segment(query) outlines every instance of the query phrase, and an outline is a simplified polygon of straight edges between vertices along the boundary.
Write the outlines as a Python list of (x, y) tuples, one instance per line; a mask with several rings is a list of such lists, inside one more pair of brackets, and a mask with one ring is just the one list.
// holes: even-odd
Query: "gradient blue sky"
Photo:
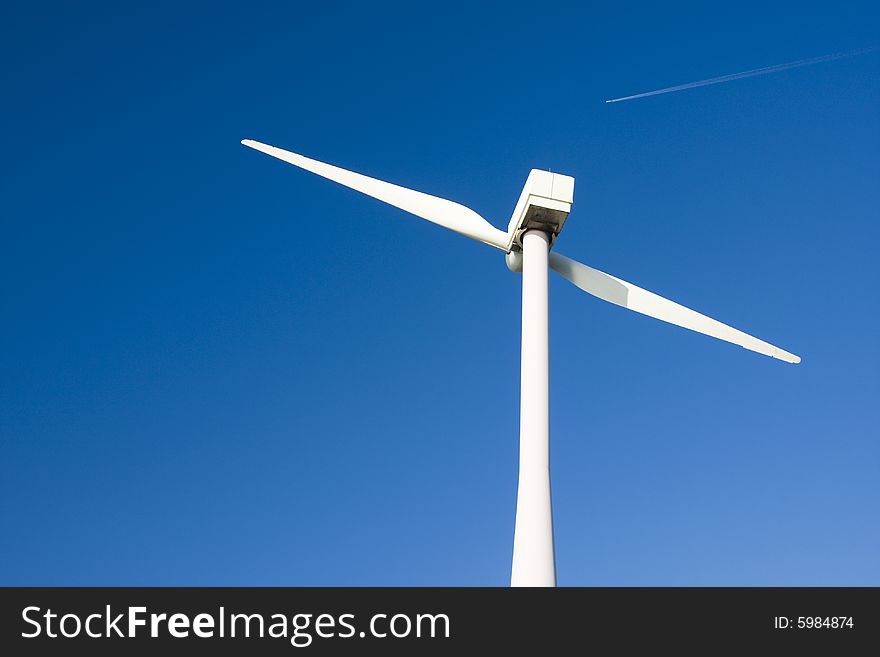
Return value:
[(723, 74), (880, 43), (877, 3), (604, 4), (248, 3), (189, 5), (162, 2), (131, 6), (5, 3), (0, 13), (3, 88), (0, 271), (0, 585), (504, 585), (508, 583), (516, 493), (520, 284), (499, 253), (240, 146), (246, 136), (464, 203), (504, 228), (530, 168), (547, 168), (576, 177), (575, 206), (558, 244), (559, 250), (802, 355), (801, 366), (786, 364), (604, 304), (554, 276), (551, 286), (552, 461), (558, 577), (561, 585), (880, 585), (879, 241), (880, 235), (880, 56), (876, 53), (721, 85), (608, 106), (603, 100)]

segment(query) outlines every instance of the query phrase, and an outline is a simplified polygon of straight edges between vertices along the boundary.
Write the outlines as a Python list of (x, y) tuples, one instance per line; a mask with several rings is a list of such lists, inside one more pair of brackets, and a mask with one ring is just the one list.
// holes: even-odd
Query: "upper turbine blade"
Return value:
[(551, 251), (548, 264), (565, 278), (581, 289), (601, 299), (654, 318), (726, 341), (756, 352), (792, 363), (799, 363), (801, 358), (770, 344), (639, 287)]
[(500, 249), (507, 251), (508, 238), (506, 233), (495, 227), (474, 211), (460, 204), (369, 177), (252, 140), (246, 139), (240, 142), (245, 145), (394, 206), (439, 225)]

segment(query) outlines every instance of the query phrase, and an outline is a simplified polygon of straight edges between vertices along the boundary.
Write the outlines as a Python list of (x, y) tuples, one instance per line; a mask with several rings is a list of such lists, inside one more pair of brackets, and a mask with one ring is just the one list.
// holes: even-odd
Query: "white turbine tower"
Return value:
[(474, 211), (457, 203), (375, 179), (246, 138), (242, 144), (358, 191), (505, 252), (508, 268), (523, 275), (519, 473), (511, 582), (511, 586), (552, 586), (556, 585), (550, 486), (549, 459), (548, 266), (581, 289), (607, 302), (791, 363), (800, 363), (800, 357), (627, 282), (551, 251), (573, 203), (574, 178), (539, 170), (531, 170), (506, 232), (495, 227)]

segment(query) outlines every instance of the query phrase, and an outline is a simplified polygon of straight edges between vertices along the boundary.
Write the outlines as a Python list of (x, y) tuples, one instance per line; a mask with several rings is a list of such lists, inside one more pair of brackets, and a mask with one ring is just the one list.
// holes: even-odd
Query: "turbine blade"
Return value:
[(690, 330), (732, 343), (753, 351), (791, 363), (799, 363), (802, 359), (797, 356), (658, 295), (554, 252), (550, 252), (549, 266), (581, 289), (601, 299), (634, 311)]
[(369, 177), (246, 138), (240, 143), (384, 202), (439, 225), (507, 252), (508, 235), (495, 227), (474, 211), (460, 204)]

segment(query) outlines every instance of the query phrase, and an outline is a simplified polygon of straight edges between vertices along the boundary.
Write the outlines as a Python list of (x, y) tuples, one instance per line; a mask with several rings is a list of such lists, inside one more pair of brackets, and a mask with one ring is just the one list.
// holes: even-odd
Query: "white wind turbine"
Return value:
[(800, 357), (627, 282), (551, 251), (573, 203), (574, 178), (568, 176), (532, 169), (505, 232), (495, 227), (474, 211), (457, 203), (375, 179), (246, 138), (242, 144), (355, 190), (503, 251), (510, 271), (523, 273), (519, 474), (511, 581), (511, 586), (556, 586), (549, 467), (548, 266), (582, 290), (611, 303), (791, 363), (800, 363)]

